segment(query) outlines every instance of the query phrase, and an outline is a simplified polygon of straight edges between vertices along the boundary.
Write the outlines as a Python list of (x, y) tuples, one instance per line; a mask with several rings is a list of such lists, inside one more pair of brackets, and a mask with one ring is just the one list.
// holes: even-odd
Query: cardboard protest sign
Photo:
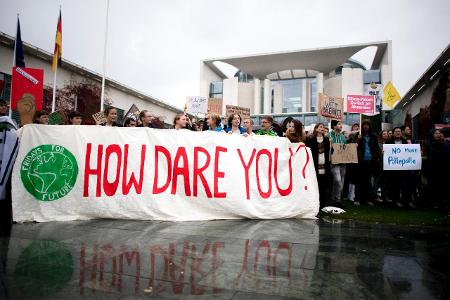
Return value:
[(97, 125), (101, 124), (106, 122), (106, 118), (104, 112), (102, 111), (100, 112), (98, 112), (92, 115), (93, 118)]
[(421, 170), (422, 163), (421, 154), (420, 144), (383, 144), (383, 170)]
[(17, 110), (19, 114), (20, 118), (20, 122), (21, 126), (34, 123), (34, 118), (36, 111), (36, 103), (35, 98), (32, 94), (26, 93), (24, 94), (23, 94), (21, 99), (17, 102)]
[(320, 92), (319, 96), (319, 100), (318, 113), (322, 116), (332, 119), (337, 120), (342, 120), (343, 116), (343, 98), (339, 97), (331, 97)]
[(14, 220), (19, 222), (32, 221), (50, 221), (77, 220), (97, 218), (112, 218), (142, 220), (170, 220), (174, 221), (252, 218), (267, 219), (300, 217), (315, 218), (319, 208), (319, 195), (316, 177), (310, 151), (304, 144), (292, 144), (283, 139), (263, 136), (245, 137), (208, 131), (199, 133), (186, 130), (134, 128), (73, 126), (41, 126), (33, 124), (23, 128), (19, 151), (13, 173), (12, 185)]
[(11, 103), (11, 109), (17, 109), (17, 103), (25, 96), (34, 98), (35, 106), (36, 110), (42, 110), (43, 92), (43, 87), (44, 73), (43, 69), (37, 69), (21, 67), (12, 67), (12, 80)]
[(374, 114), (375, 108), (375, 96), (353, 95), (347, 95), (347, 113), (373, 114)]
[(187, 112), (193, 114), (203, 114), (207, 113), (208, 107), (208, 101), (206, 97), (196, 96), (189, 96), (187, 102)]
[(241, 106), (226, 105), (226, 115), (227, 117), (231, 115), (232, 114), (238, 114), (240, 115), (242, 119), (251, 117), (250, 116), (250, 108), (240, 107)]
[(219, 98), (209, 98), (208, 101), (208, 112), (210, 113), (214, 113), (220, 115), (222, 115), (222, 110), (223, 100)]
[(350, 143), (348, 144), (332, 144), (331, 161), (332, 164), (358, 163), (357, 144), (355, 143)]

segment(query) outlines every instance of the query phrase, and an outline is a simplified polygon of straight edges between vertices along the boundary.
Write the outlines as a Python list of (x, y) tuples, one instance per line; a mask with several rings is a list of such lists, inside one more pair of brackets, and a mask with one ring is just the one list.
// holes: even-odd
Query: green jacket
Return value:
[(335, 134), (337, 133), (333, 130), (329, 133), (329, 137), (332, 143), (335, 144), (346, 144), (347, 142), (347, 141), (343, 133)]
[(256, 133), (256, 135), (265, 135), (274, 136), (278, 136), (277, 133), (272, 130), (267, 131), (262, 129), (259, 129)]

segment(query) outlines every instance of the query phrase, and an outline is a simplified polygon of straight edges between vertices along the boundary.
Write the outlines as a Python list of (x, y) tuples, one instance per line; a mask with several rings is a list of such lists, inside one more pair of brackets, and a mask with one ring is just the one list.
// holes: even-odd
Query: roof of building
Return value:
[(286, 70), (304, 69), (305, 70), (314, 70), (317, 72), (328, 73), (344, 63), (355, 54), (366, 47), (376, 46), (377, 48), (373, 62), (372, 68), (379, 68), (384, 54), (388, 47), (390, 41), (378, 42), (335, 47), (310, 49), (296, 51), (260, 54), (244, 56), (207, 59), (202, 61), (207, 65), (216, 73), (223, 78), (227, 78), (213, 62), (219, 61), (227, 63), (248, 74), (260, 79), (264, 79), (267, 75)]
[(413, 101), (415, 97), (422, 93), (425, 89), (425, 87), (433, 83), (433, 82), (442, 71), (443, 66), (450, 67), (450, 43), (441, 53), (422, 75), (416, 82), (405, 94), (395, 107), (402, 108)]
[[(155, 105), (177, 112), (182, 112), (181, 109), (170, 104), (153, 96), (145, 94), (110, 78), (105, 78), (105, 86), (111, 87), (149, 102)], [(93, 80), (100, 82), (102, 81), (102, 75), (70, 61), (64, 58), (62, 60), (62, 68), (66, 69), (70, 71)], [(47, 62), (52, 62), (53, 54), (30, 44), (23, 42), (23, 49), (25, 53), (31, 55)], [(15, 38), (5, 33), (0, 32), (0, 43), (1, 43), (10, 48), (14, 49)]]

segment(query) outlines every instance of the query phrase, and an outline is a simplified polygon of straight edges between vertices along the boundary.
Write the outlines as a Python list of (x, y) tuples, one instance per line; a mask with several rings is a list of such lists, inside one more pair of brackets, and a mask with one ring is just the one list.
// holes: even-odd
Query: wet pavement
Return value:
[(89, 221), (21, 224), (12, 225), (10, 232), (0, 237), (1, 277), (0, 298), (11, 299), (181, 299), (282, 299), (289, 298), (312, 299), (449, 299), (449, 229), (410, 227), (325, 220), (272, 220), (268, 221), (238, 220), (181, 223), (108, 220)]

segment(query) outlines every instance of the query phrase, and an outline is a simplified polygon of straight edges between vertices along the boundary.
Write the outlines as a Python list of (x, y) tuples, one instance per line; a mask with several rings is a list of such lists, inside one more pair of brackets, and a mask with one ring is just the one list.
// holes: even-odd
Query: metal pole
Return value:
[(107, 43), (108, 31), (109, 11), (109, 0), (107, 0), (107, 10), (106, 17), (105, 36), (104, 50), (103, 65), (103, 70), (102, 83), (100, 105), (100, 111), (103, 111), (104, 109), (104, 104), (105, 84), (106, 65), (107, 49)]

